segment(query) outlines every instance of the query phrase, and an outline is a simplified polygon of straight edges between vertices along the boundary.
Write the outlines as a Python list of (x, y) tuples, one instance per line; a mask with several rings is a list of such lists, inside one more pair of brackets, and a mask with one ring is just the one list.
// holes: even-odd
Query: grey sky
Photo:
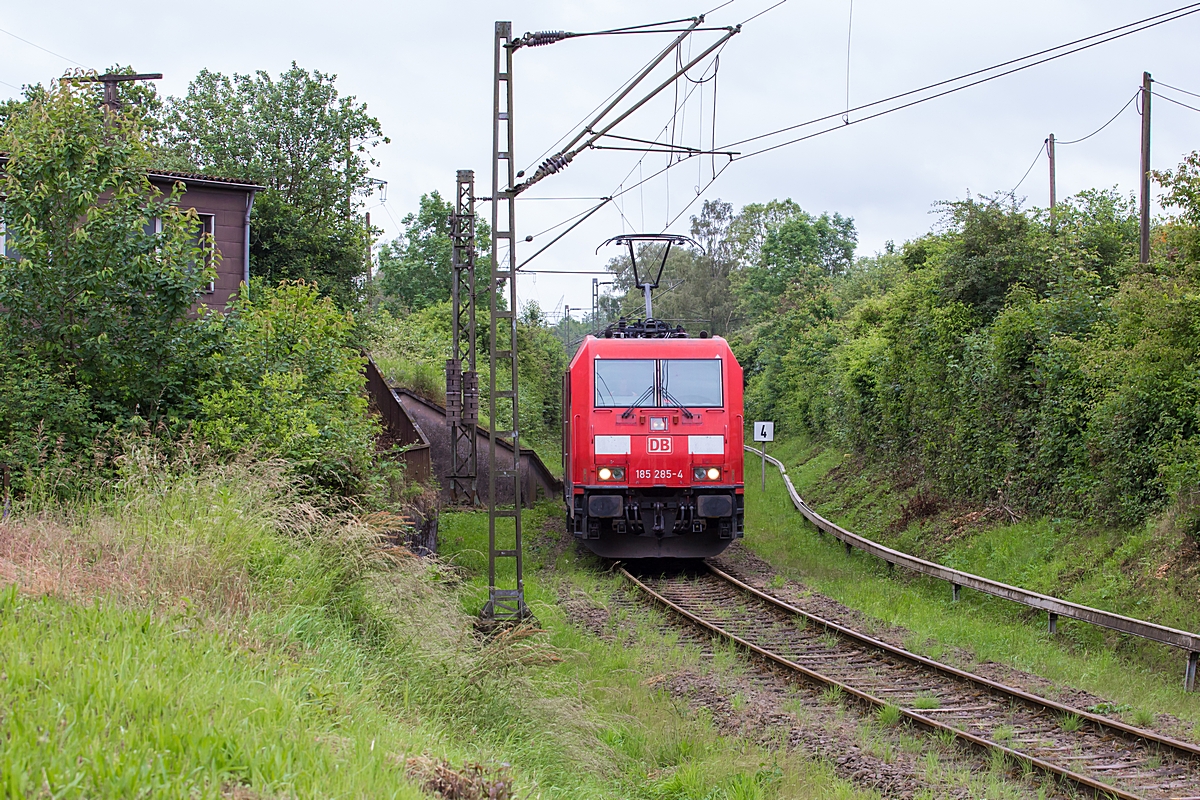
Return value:
[[(367, 103), (393, 142), (378, 149), (378, 177), (389, 181), (386, 207), (371, 199), (372, 220), (393, 236), (422, 193), (435, 189), (451, 197), (456, 168), (474, 168), (483, 195), (490, 190), (492, 22), (511, 18), (516, 32), (556, 29), (586, 31), (695, 15), (718, 1), (367, 3), (358, 4), (233, 2), (136, 4), (119, 10), (74, 0), (39, 4), (3, 1), (0, 27), (76, 62), (99, 69), (118, 62), (165, 74), (159, 91), (181, 95), (198, 70), (281, 72), (290, 62), (338, 74), (338, 89)], [(1200, 13), (1182, 20), (965, 91), (732, 165), (702, 196), (736, 204), (790, 197), (810, 212), (837, 211), (856, 219), (862, 255), (922, 234), (936, 224), (931, 205), (940, 200), (1012, 190), (1050, 132), (1065, 141), (1092, 133), (1132, 96), (1145, 69), (1160, 81), (1200, 94)], [(850, 104), (854, 106), (1168, 10), (1183, 2), (1016, 0), (985, 2), (855, 0), (850, 73)], [(717, 87), (717, 145), (843, 109), (849, 0), (791, 0), (746, 25), (722, 52)], [(516, 159), (524, 168), (667, 43), (664, 37), (626, 36), (582, 39), (518, 52), (515, 72)], [(623, 198), (624, 221), (615, 207), (606, 208), (530, 265), (544, 270), (601, 269), (608, 254), (593, 255), (599, 242), (632, 227), (656, 231), (685, 207), (713, 174), (710, 159), (693, 159)], [(589, 206), (585, 200), (542, 201), (533, 197), (595, 197), (637, 180), (639, 154), (593, 151), (531, 191), (518, 207), (518, 235), (537, 234)], [(1118, 186), (1126, 194), (1137, 186), (1139, 119), (1132, 106), (1102, 133), (1084, 143), (1059, 149), (1058, 197), (1086, 188)], [(1154, 166), (1171, 167), (1200, 145), (1200, 113), (1154, 98)], [(0, 33), (0, 82), (16, 85), (53, 79), (75, 64)], [(551, 311), (564, 301), (577, 309), (590, 304), (591, 276), (540, 274), (521, 278), (520, 293)], [(677, 141), (708, 146), (712, 131), (710, 83), (698, 89), (676, 120)], [(654, 139), (671, 117), (672, 91), (621, 126), (625, 135)], [(773, 0), (736, 0), (710, 17), (711, 25), (733, 25), (770, 6)], [(1043, 157), (1018, 192), (1033, 204), (1046, 204), (1048, 171)], [(666, 165), (662, 155), (643, 161), (642, 176)], [(685, 233), (699, 201), (671, 228)], [(521, 247), (523, 257), (554, 236), (551, 232)], [(1200, 99), (1162, 90), (1198, 108)], [(707, 34), (693, 43), (694, 52), (717, 34)]]

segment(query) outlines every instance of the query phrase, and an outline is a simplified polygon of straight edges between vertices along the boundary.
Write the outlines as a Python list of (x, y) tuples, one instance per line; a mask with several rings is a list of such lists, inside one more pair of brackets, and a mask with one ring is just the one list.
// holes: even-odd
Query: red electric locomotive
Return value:
[(607, 558), (698, 558), (717, 555), (744, 532), (743, 448), (743, 373), (725, 339), (702, 333), (698, 339), (650, 320), (629, 325), (623, 322), (598, 336), (586, 336), (564, 377), (564, 484), (569, 529), (593, 552)]

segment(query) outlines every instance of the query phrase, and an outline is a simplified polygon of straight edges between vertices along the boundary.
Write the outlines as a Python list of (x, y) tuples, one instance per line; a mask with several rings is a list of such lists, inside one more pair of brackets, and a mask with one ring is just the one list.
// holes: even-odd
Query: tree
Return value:
[(7, 243), (20, 257), (0, 259), (0, 323), (11, 346), (49, 368), (49, 373), (89, 394), (92, 408), (104, 420), (117, 420), (136, 412), (145, 417), (185, 395), (190, 376), (178, 355), (192, 349), (198, 326), (187, 316), (214, 272), (194, 238), (199, 219), (175, 205), (179, 190), (165, 196), (146, 179), (154, 155), (140, 114), (109, 114), (99, 108), (89, 87), (68, 83), (28, 95), (26, 101), (9, 116), (0, 137), (0, 149), (8, 158), (1, 183)]
[(272, 283), (298, 279), (313, 282), (345, 306), (357, 302), (361, 279), (367, 271), (370, 234), (362, 216), (363, 198), (373, 189), (368, 170), (377, 163), (369, 153), (381, 142), (387, 142), (378, 121), (353, 97), (341, 97), (334, 85), (337, 76), (300, 68), (294, 64), (276, 80), (262, 70), (252, 75), (225, 75), (202, 69), (183, 98), (171, 98), (166, 106), (164, 139), (175, 154), (201, 171), (253, 181), (267, 187), (255, 202), (252, 220), (251, 273)]
[(1200, 261), (1200, 151), (1192, 151), (1175, 171), (1170, 170), (1154, 173), (1154, 177), (1167, 191), (1163, 199), (1164, 206), (1174, 209), (1179, 212), (1173, 221), (1176, 236), (1171, 237), (1179, 240), (1178, 248), (1186, 259), (1193, 261)]
[[(386, 306), (398, 313), (416, 311), (451, 298), (452, 244), (450, 233), (450, 217), (455, 209), (436, 190), (421, 197), (419, 211), (406, 215), (401, 221), (404, 228), (403, 234), (383, 246), (379, 255), (378, 285)], [(476, 269), (483, 273), (490, 257), (490, 228), (477, 214), (476, 227)], [(480, 308), (487, 308), (486, 281), (477, 280)]]
[(757, 259), (746, 265), (739, 275), (734, 287), (751, 319), (760, 319), (778, 311), (780, 302), (790, 290), (811, 295), (823, 281), (844, 275), (852, 264), (857, 238), (853, 220), (836, 213), (812, 217), (789, 200), (772, 206), (749, 208), (749, 219), (734, 226), (746, 238), (742, 251), (750, 255), (757, 250)]
[(454, 209), (436, 190), (429, 194), (422, 195), (418, 212), (408, 214), (402, 219), (403, 235), (384, 245), (379, 254), (379, 286), (387, 304), (398, 310), (415, 311), (449, 299), (451, 294), (452, 244), (450, 233), (450, 217)]

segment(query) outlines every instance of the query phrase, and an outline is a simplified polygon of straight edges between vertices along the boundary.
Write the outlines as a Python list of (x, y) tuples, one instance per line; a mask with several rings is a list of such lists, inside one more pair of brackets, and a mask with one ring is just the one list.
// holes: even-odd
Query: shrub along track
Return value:
[(838, 689), (872, 707), (896, 707), (900, 716), (931, 730), (946, 731), (963, 740), (1105, 796), (1134, 800), (1200, 800), (1200, 747), (1051, 701), (909, 652), (801, 610), (734, 578), (708, 563), (707, 572), (638, 578), (622, 567), (622, 575), (650, 597), (694, 623), (808, 679)]

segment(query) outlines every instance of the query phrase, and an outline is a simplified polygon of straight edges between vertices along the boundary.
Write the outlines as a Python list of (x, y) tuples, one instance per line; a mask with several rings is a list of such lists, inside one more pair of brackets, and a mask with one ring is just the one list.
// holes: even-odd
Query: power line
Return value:
[[(730, 143), (721, 149), (727, 149), (750, 142), (755, 141), (860, 111), (961, 81), (1031, 59), (1040, 59), (993, 75), (857, 119), (846, 121), (841, 127), (872, 119), (972, 87), (1105, 43), (1200, 12), (1200, 3), (1192, 3), (1175, 9), (1053, 47), (944, 80), (845, 110)], [(739, 156), (739, 160), (803, 141), (839, 128), (831, 128)]]
[(1038, 153), (1021, 179), (1007, 195), (1015, 198), (1015, 193), (1024, 182), (1040, 160), (1042, 155), (1046, 153), (1047, 143), (1044, 142), (1042, 146), (1038, 149)]
[(517, 273), (521, 275), (538, 274), (559, 274), (582, 275), (604, 275), (611, 274), (606, 270), (544, 270), (522, 269)]
[(1078, 139), (1069, 141), (1056, 141), (1056, 145), (1071, 145), (1082, 142), (1098, 134), (1110, 125), (1139, 97), (1140, 90), (1130, 97), (1130, 98), (1114, 116), (1099, 128), (1091, 133)]
[(0, 84), (2, 84), (18, 91), (22, 91), (21, 87), (16, 86), (6, 81), (0, 80)]
[(786, 3), (789, 0), (780, 0), (774, 4), (743, 21), (740, 25), (745, 25), (751, 21)]
[(91, 69), (88, 66), (53, 51), (15, 34), (10, 31), (0, 28), (0, 32), (4, 33), (18, 40), (56, 57), (67, 61), (85, 69)]
[(1169, 85), (1155, 79), (1154, 83), (1165, 88), (1180, 92), (1195, 97), (1200, 98), (1200, 94)]
[(731, 4), (737, 0), (725, 0), (727, 1), (704, 13), (704, 16), (708, 17), (707, 16)]
[(1156, 92), (1152, 92), (1153, 95), (1160, 98), (1194, 111), (1200, 112), (1200, 108), (1195, 107), (1161, 94)]

